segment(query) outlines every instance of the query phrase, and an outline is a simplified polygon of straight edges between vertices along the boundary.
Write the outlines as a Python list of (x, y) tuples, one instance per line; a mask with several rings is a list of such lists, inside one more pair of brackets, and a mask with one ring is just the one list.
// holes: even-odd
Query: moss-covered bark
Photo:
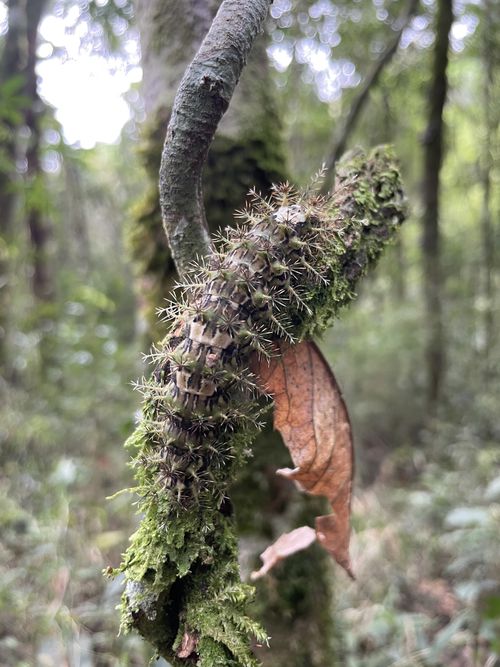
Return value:
[[(165, 325), (160, 323), (156, 311), (170, 294), (176, 278), (173, 263), (162, 226), (157, 186), (161, 151), (176, 87), (210, 24), (218, 2), (174, 2), (141, 0), (137, 7), (143, 53), (144, 89), (148, 118), (143, 129), (141, 155), (150, 183), (142, 201), (136, 205), (128, 233), (139, 276), (141, 305), (147, 319), (150, 340), (159, 340), (165, 333)], [(266, 40), (260, 37), (255, 44), (229, 107), (212, 142), (203, 174), (203, 190), (207, 221), (212, 232), (232, 221), (233, 211), (243, 206), (250, 187), (267, 194), (271, 185), (287, 179), (285, 153), (266, 54)], [(318, 549), (305, 554), (297, 554), (289, 563), (258, 584), (258, 603), (254, 611), (273, 639), (273, 653), (261, 655), (263, 663), (278, 667), (302, 667), (306, 655), (312, 656), (312, 667), (331, 667), (334, 663), (331, 564)], [(317, 512), (311, 499), (297, 494), (291, 485), (285, 485), (275, 476), (274, 469), (288, 465), (289, 457), (279, 435), (269, 429), (255, 441), (254, 452), (232, 492), (239, 533), (254, 568), (257, 563), (260, 546), (275, 537), (278, 524), (292, 528), (302, 519), (312, 521)], [(301, 638), (299, 651), (295, 642), (286, 640), (299, 631)], [(276, 502), (278, 488), (282, 502)]]
[[(248, 634), (263, 642), (266, 633), (247, 615), (252, 589), (239, 581), (234, 518), (227, 498), (228, 490), (245, 462), (256, 426), (258, 407), (247, 383), (249, 357), (266, 342), (286, 335), (298, 342), (324, 329), (341, 308), (355, 297), (355, 287), (362, 274), (373, 264), (403, 219), (399, 176), (389, 156), (379, 151), (368, 160), (356, 158), (348, 166), (336, 195), (330, 202), (292, 196), (287, 189), (275, 200), (273, 216), (266, 207), (249, 215), (250, 227), (227, 239), (220, 255), (215, 255), (201, 272), (200, 285), (185, 288), (185, 305), (181, 302), (170, 333), (159, 348), (153, 378), (145, 384), (144, 418), (131, 439), (143, 519), (120, 568), (128, 580), (123, 599), (123, 627), (135, 627), (174, 665), (251, 667), (257, 664), (248, 648)], [(323, 624), (314, 625), (304, 613), (316, 605), (315, 621), (328, 619), (328, 586), (323, 585), (320, 551), (316, 569), (304, 554), (278, 575), (276, 590), (281, 594), (268, 597), (269, 615), (286, 612), (276, 646), (295, 652), (287, 664), (332, 665), (331, 637), (325, 639)], [(284, 657), (268, 650), (266, 657), (273, 666)], [(286, 638), (293, 631), (301, 633), (301, 644)], [(289, 294), (289, 302), (273, 296), (284, 291)], [(262, 294), (269, 294), (268, 307), (262, 307)]]
[[(321, 550), (315, 549), (306, 554), (298, 553), (279, 569), (257, 584), (257, 600), (255, 614), (272, 637), (273, 655), (260, 650), (262, 662), (277, 667), (301, 667), (306, 664), (316, 667), (331, 667), (336, 664), (334, 642), (335, 637), (332, 568), (329, 560)], [(317, 501), (298, 494), (294, 487), (275, 476), (275, 469), (289, 465), (289, 456), (278, 435), (269, 428), (254, 442), (254, 454), (245, 467), (232, 493), (238, 525), (238, 532), (248, 547), (253, 568), (257, 565), (260, 544), (274, 539), (278, 524), (291, 528), (309, 521), (310, 525), (318, 514)], [(212, 144), (204, 174), (206, 215), (214, 231), (227, 223), (229, 212), (241, 207), (251, 186), (266, 194), (272, 183), (282, 181), (285, 177), (283, 151), (275, 108), (268, 101), (265, 127), (248, 128), (248, 134), (235, 139), (220, 133)], [(151, 181), (148, 191), (135, 210), (137, 218), (128, 228), (140, 278), (142, 306), (147, 314), (150, 339), (158, 339), (166, 331), (155, 313), (174, 286), (176, 274), (161, 223), (161, 216), (157, 195), (157, 178), (163, 133), (167, 114), (162, 122), (144, 127), (142, 155)]]
[[(314, 547), (308, 551), (295, 554), (255, 583), (256, 591), (255, 600), (251, 608), (251, 615), (258, 618), (269, 634), (271, 651), (266, 646), (256, 647), (255, 652), (264, 665), (283, 667), (335, 667), (341, 648), (335, 622), (334, 571), (331, 560), (324, 550)], [(301, 494), (294, 485), (276, 474), (276, 470), (290, 465), (290, 454), (269, 422), (265, 430), (259, 434), (252, 448), (252, 457), (240, 472), (237, 481), (231, 488), (230, 495), (236, 509), (237, 530), (241, 541), (240, 559), (244, 576), (261, 566), (257, 553), (276, 540), (282, 532), (304, 525), (314, 525), (315, 517), (326, 513), (328, 509), (322, 500)]]
[[(7, 334), (9, 323), (11, 270), (10, 259), (12, 248), (12, 219), (15, 200), (14, 191), (14, 181), (16, 173), (15, 165), (18, 125), (6, 114), (0, 123), (0, 268), (0, 375), (5, 377), (9, 374), (7, 347)], [(0, 86), (13, 85), (19, 77), (21, 71), (23, 55), (21, 46), (22, 38), (22, 13), (19, 0), (8, 0), (7, 5), (8, 12), (7, 23), (7, 29), (0, 61)], [(19, 109), (13, 109), (10, 114), (19, 113)], [(18, 88), (22, 86), (22, 81), (18, 79)]]

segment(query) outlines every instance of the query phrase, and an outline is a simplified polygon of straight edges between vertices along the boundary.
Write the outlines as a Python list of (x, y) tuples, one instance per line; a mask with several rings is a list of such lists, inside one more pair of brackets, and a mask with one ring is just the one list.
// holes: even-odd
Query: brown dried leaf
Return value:
[(293, 554), (310, 546), (317, 538), (315, 530), (307, 526), (303, 526), (281, 536), (261, 554), (261, 560), (264, 562), (261, 568), (251, 574), (251, 579), (255, 580), (264, 576), (277, 563), (281, 560)]
[(252, 369), (264, 390), (274, 397), (274, 426), (281, 434), (290, 452), (295, 468), (277, 470), (279, 474), (295, 481), (301, 489), (313, 495), (326, 496), (331, 503), (333, 514), (315, 519), (318, 540), (347, 572), (352, 577), (349, 554), (350, 522), (350, 510), (353, 468), (352, 432), (348, 413), (335, 377), (319, 349), (314, 343), (305, 341), (293, 346), (280, 345), (280, 355), (268, 361), (255, 359)]
[(197, 646), (198, 642), (198, 637), (195, 633), (191, 633), (190, 631), (186, 630), (183, 635), (181, 642), (181, 645), (177, 651), (177, 656), (180, 658), (188, 658), (195, 650)]

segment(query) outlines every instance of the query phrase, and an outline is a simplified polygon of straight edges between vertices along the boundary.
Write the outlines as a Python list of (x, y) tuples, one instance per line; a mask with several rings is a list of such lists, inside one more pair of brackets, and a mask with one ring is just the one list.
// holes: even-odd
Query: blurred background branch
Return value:
[(345, 151), (347, 143), (372, 90), (376, 85), (383, 70), (390, 62), (397, 50), (405, 29), (417, 11), (419, 4), (419, 0), (409, 0), (407, 5), (401, 16), (397, 19), (391, 29), (396, 32), (366, 76), (355, 98), (351, 103), (349, 110), (339, 129), (335, 129), (335, 139), (325, 162), (326, 168), (325, 178), (322, 188), (322, 193), (327, 193), (333, 184), (335, 175), (335, 165)]

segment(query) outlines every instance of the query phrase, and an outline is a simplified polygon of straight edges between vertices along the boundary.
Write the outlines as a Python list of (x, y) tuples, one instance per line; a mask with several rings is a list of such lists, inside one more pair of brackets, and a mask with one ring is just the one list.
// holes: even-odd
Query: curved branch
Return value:
[(164, 227), (179, 275), (185, 274), (196, 255), (202, 256), (211, 253), (211, 244), (203, 206), (201, 180), (201, 173), (209, 148), (218, 125), (228, 106), (254, 40), (261, 30), (269, 8), (270, 0), (224, 0), (200, 49), (183, 77), (175, 99), (164, 146), (160, 171), (160, 200)]
[(416, 12), (419, 4), (419, 0), (409, 0), (406, 8), (402, 14), (396, 21), (400, 26), (382, 54), (374, 64), (352, 104), (348, 114), (340, 130), (336, 135), (333, 145), (326, 163), (326, 172), (322, 190), (325, 194), (330, 188), (334, 179), (335, 166), (345, 150), (347, 142), (367, 101), (370, 92), (377, 82), (384, 68), (389, 64), (396, 52), (405, 29)]

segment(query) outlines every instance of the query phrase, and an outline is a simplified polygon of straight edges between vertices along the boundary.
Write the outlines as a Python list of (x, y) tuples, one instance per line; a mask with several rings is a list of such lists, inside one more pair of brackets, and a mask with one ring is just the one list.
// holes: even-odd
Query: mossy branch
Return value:
[(263, 642), (267, 635), (245, 612), (254, 589), (240, 582), (235, 527), (227, 490), (248, 456), (250, 443), (258, 430), (259, 408), (249, 365), (252, 354), (268, 355), (274, 342), (284, 338), (296, 342), (324, 330), (341, 308), (353, 300), (358, 279), (374, 264), (404, 218), (403, 199), (398, 171), (389, 152), (380, 148), (367, 157), (360, 154), (339, 168), (335, 192), (329, 199), (295, 191), (289, 186), (278, 187), (272, 201), (255, 199), (253, 207), (241, 214), (247, 225), (229, 232), (218, 253), (213, 253), (196, 280), (184, 286), (184, 298), (168, 312), (172, 322), (169, 334), (154, 355), (155, 370), (151, 379), (144, 381), (143, 419), (128, 443), (132, 450), (143, 518), (119, 569), (127, 579), (122, 608), (124, 629), (135, 628), (174, 666), (189, 665), (205, 667), (254, 667), (257, 663), (250, 650), (250, 635)]
[(211, 243), (203, 205), (201, 181), (202, 169), (207, 157), (208, 151), (218, 125), (228, 106), (254, 40), (261, 30), (269, 8), (270, 0), (224, 0), (203, 43), (181, 81), (174, 103), (164, 146), (160, 171), (160, 199), (164, 227), (179, 275), (185, 274), (196, 256), (202, 257), (210, 253)]
[(181, 82), (168, 128), (160, 173), (160, 197), (164, 224), (179, 275), (187, 274), (196, 255), (207, 257), (197, 276), (185, 285), (183, 298), (169, 310), (170, 333), (153, 354), (154, 374), (143, 383), (144, 401), (142, 421), (127, 443), (133, 451), (142, 520), (118, 571), (123, 572), (127, 581), (122, 603), (122, 627), (136, 629), (175, 667), (190, 665), (204, 667), (252, 667), (257, 664), (250, 648), (250, 636), (265, 644), (266, 632), (246, 614), (254, 589), (240, 581), (235, 526), (227, 490), (249, 455), (251, 442), (260, 427), (257, 393), (248, 367), (252, 354), (267, 355), (275, 340), (301, 340), (323, 330), (342, 306), (353, 300), (358, 279), (379, 256), (403, 219), (401, 190), (398, 172), (388, 151), (354, 157), (338, 175), (337, 189), (331, 198), (319, 198), (282, 185), (270, 202), (256, 199), (253, 207), (243, 214), (247, 226), (228, 233), (219, 252), (213, 252), (206, 224), (201, 195), (201, 171), (218, 123), (227, 107), (249, 51), (268, 11), (269, 0), (225, 0), (202, 46)]

